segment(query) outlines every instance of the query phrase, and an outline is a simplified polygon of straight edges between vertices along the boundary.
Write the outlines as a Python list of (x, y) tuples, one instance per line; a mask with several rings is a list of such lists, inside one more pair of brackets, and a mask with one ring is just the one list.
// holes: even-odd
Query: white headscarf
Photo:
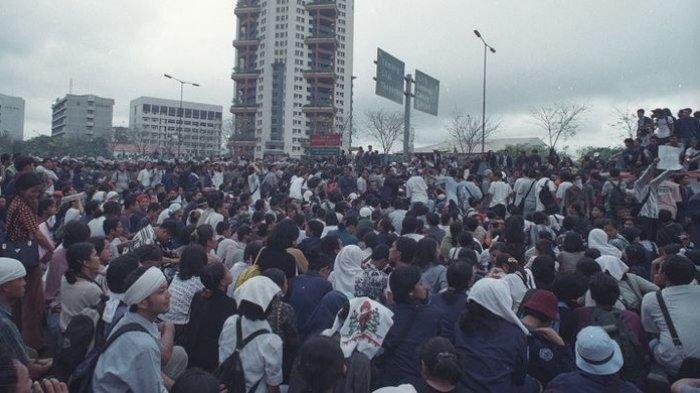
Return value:
[(13, 280), (27, 276), (26, 275), (26, 270), (20, 261), (12, 258), (0, 257), (0, 285), (1, 285)]
[(333, 289), (346, 294), (354, 294), (355, 279), (362, 271), (361, 265), (364, 258), (364, 253), (357, 245), (348, 245), (340, 251), (336, 258), (333, 272), (329, 275), (329, 281), (333, 284)]
[(366, 297), (350, 299), (349, 311), (347, 318), (342, 322), (337, 315), (332, 328), (324, 330), (322, 335), (330, 337), (337, 332), (340, 334), (340, 346), (345, 358), (350, 358), (354, 350), (364, 354), (370, 359), (374, 357), (381, 347), (386, 335), (393, 324), (393, 312), (381, 304)]
[(619, 258), (622, 256), (622, 252), (618, 249), (608, 243), (608, 237), (606, 233), (601, 229), (596, 228), (596, 229), (591, 230), (588, 236), (588, 247), (596, 249), (600, 251), (602, 255), (607, 255)]
[(618, 281), (621, 281), (625, 273), (629, 271), (629, 267), (619, 258), (607, 255), (604, 255), (596, 259), (596, 262), (600, 265), (603, 272), (607, 272), (609, 274)]
[(130, 306), (134, 304), (137, 304), (156, 292), (162, 285), (167, 284), (166, 278), (159, 268), (151, 267), (143, 273), (124, 293), (123, 302)]
[(529, 331), (521, 322), (512, 310), (513, 303), (508, 284), (502, 280), (490, 278), (482, 278), (473, 285), (469, 292), (468, 300), (473, 300), (494, 314), (517, 326), (527, 335), (529, 335)]
[(277, 294), (281, 291), (280, 287), (267, 277), (263, 276), (257, 276), (247, 280), (238, 288), (234, 291), (234, 298), (238, 306), (240, 307), (242, 301), (244, 300), (257, 305), (261, 307), (263, 311), (267, 310), (271, 302)]

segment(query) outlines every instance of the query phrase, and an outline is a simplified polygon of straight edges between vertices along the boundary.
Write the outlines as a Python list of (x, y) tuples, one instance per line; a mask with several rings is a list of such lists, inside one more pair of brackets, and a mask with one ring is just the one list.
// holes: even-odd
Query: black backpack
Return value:
[(558, 206), (551, 192), (548, 187), (550, 180), (546, 180), (538, 194), (540, 202), (545, 208), (545, 211), (549, 211), (552, 206)]
[(616, 184), (611, 181), (609, 182), (614, 186), (610, 193), (609, 201), (612, 209), (615, 210), (629, 205), (629, 200), (625, 192), (622, 188), (622, 181), (620, 181)]
[(72, 393), (93, 393), (92, 381), (96, 366), (100, 357), (109, 347), (116, 340), (122, 335), (129, 332), (142, 332), (148, 334), (148, 332), (144, 327), (137, 323), (130, 323), (122, 326), (113, 333), (105, 342), (98, 346), (96, 345), (87, 355), (84, 359), (75, 369), (68, 382), (69, 391)]
[(634, 333), (627, 328), (622, 320), (622, 311), (615, 309), (607, 311), (595, 306), (591, 315), (590, 324), (596, 326), (602, 327), (619, 346), (621, 350), (624, 362), (620, 373), (623, 378), (628, 381), (637, 381), (645, 375), (647, 362), (644, 351), (637, 338)]
[[(240, 353), (245, 346), (258, 336), (271, 333), (266, 329), (261, 329), (254, 332), (244, 339), (242, 337), (241, 316), (236, 322), (236, 336), (237, 334), (236, 346), (232, 354), (222, 363), (219, 366), (214, 373), (220, 383), (224, 385), (229, 393), (246, 393), (246, 388), (245, 377), (242, 360), (241, 361)], [(247, 393), (255, 392), (262, 381), (262, 378), (255, 383)]]

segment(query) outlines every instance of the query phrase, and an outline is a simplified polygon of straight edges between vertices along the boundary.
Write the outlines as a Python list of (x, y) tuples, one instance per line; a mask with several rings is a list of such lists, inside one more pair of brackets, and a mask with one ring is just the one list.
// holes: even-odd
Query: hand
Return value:
[(158, 329), (161, 335), (163, 335), (167, 333), (168, 332), (174, 332), (174, 326), (173, 322), (165, 321), (158, 324)]
[(32, 393), (69, 393), (66, 383), (60, 382), (54, 378), (50, 379), (45, 379), (40, 383), (39, 381), (35, 381), (32, 386)]
[(219, 392), (222, 393), (228, 393), (228, 391), (226, 387), (226, 385), (222, 384), (220, 384), (219, 387)]
[(565, 344), (563, 340), (558, 333), (551, 328), (548, 327), (544, 328), (538, 328), (534, 330), (547, 340), (559, 346), (564, 346)]

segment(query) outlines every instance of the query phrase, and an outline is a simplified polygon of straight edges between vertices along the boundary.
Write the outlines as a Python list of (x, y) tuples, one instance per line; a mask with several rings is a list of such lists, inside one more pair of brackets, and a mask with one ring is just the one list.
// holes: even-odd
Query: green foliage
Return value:
[(540, 156), (545, 157), (549, 154), (548, 148), (543, 144), (517, 144), (515, 145), (507, 145), (502, 151), (507, 153), (510, 155), (516, 156), (520, 151), (525, 151), (529, 157), (533, 149), (537, 149)]
[(14, 153), (18, 153), (40, 157), (61, 157), (65, 156), (78, 157), (84, 156), (93, 157), (99, 156), (111, 158), (112, 154), (108, 139), (103, 137), (91, 138), (63, 137), (53, 137), (46, 135), (41, 135), (25, 141), (11, 141), (4, 135), (0, 137), (0, 152)]

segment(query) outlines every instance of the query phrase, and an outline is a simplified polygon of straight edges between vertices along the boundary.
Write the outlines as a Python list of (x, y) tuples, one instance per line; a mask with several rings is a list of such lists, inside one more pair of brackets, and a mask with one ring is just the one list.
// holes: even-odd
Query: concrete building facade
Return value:
[(307, 154), (311, 135), (342, 133), (343, 148), (349, 146), (349, 133), (345, 131), (351, 120), (354, 0), (239, 0), (236, 6), (237, 29), (233, 45), (235, 49), (235, 62), (231, 77), (234, 82), (233, 102), (230, 110), (234, 117), (232, 150), (234, 154), (245, 157), (286, 154), (294, 158)]
[(110, 98), (104, 98), (93, 95), (79, 95), (69, 94), (62, 98), (58, 98), (52, 106), (52, 136), (83, 137), (95, 138), (98, 137), (109, 137), (111, 133), (113, 117), (114, 100)]
[(189, 102), (183, 102), (180, 110), (180, 101), (148, 97), (139, 97), (130, 102), (129, 131), (139, 139), (139, 143), (152, 146), (162, 153), (169, 153), (174, 155), (192, 157), (210, 157), (220, 154), (222, 133), (222, 106)]
[(14, 140), (23, 140), (24, 134), (25, 101), (21, 98), (0, 94), (0, 135), (5, 135), (5, 134)]

